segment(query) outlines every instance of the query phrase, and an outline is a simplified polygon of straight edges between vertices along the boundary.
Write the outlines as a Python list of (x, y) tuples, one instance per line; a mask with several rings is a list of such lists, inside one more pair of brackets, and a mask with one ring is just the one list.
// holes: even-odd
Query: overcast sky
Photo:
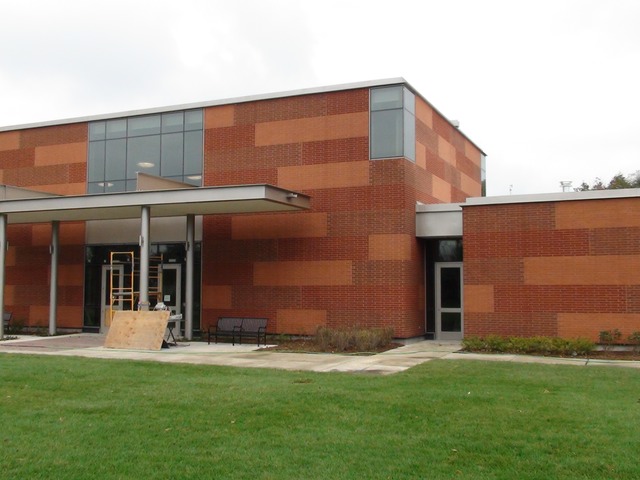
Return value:
[(597, 176), (607, 181), (617, 173), (630, 174), (640, 169), (640, 0), (391, 0), (310, 0), (111, 0), (105, 3), (88, 0), (0, 0), (0, 127), (35, 122), (379, 79), (402, 77), (448, 118), (460, 121), (460, 129), (487, 153), (488, 195), (559, 192), (561, 180), (592, 183)]

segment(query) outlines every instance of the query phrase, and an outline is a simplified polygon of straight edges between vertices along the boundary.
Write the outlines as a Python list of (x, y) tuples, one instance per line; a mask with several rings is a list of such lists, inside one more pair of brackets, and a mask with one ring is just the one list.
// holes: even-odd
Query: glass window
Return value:
[(203, 136), (202, 131), (195, 131), (191, 132), (185, 132), (184, 164), (184, 175), (202, 174), (203, 153)]
[(415, 130), (416, 125), (415, 116), (409, 110), (405, 109), (404, 112), (404, 123), (403, 121), (404, 131), (403, 139), (404, 145), (404, 157), (405, 157), (415, 162), (416, 137)]
[(403, 108), (403, 88), (400, 86), (391, 86), (393, 87), (376, 88), (371, 91), (371, 110), (374, 111)]
[(370, 158), (377, 159), (395, 157), (404, 157), (415, 162), (415, 143), (416, 139), (415, 124), (415, 95), (406, 88), (401, 85), (371, 89), (370, 94), (371, 101), (370, 114)]
[(105, 193), (112, 193), (128, 191), (126, 189), (126, 182), (123, 180), (118, 180), (120, 181), (106, 182), (104, 183)]
[(127, 123), (126, 119), (119, 119), (117, 120), (113, 120), (107, 121), (106, 126), (106, 139), (122, 138), (126, 137), (127, 127)]
[(443, 267), (440, 271), (441, 292), (440, 297), (442, 308), (460, 308), (462, 300), (461, 283), (461, 269), (458, 267)]
[(136, 179), (136, 172), (141, 172), (153, 175), (159, 175), (160, 171), (160, 136), (153, 135), (151, 136), (128, 138), (127, 173), (126, 179)]
[(446, 239), (442, 240), (438, 240), (437, 245), (436, 262), (455, 262), (463, 260), (462, 239)]
[(126, 179), (126, 139), (119, 139), (115, 140), (106, 140), (105, 161), (105, 175), (104, 179), (105, 181)]
[(88, 178), (89, 181), (99, 181), (105, 179), (105, 141), (95, 141), (92, 145), (89, 151)]
[(415, 96), (411, 91), (406, 88), (403, 88), (404, 96), (404, 101), (403, 106), (406, 110), (415, 115)]
[(184, 128), (184, 116), (182, 112), (175, 113), (162, 114), (162, 133), (182, 132)]
[(160, 115), (153, 115), (151, 116), (133, 117), (128, 120), (128, 136), (139, 136), (156, 134), (160, 134), (161, 120)]
[(87, 193), (91, 194), (100, 193), (104, 193), (104, 182), (89, 182), (88, 185), (87, 189)]
[(184, 176), (181, 180), (185, 183), (196, 186), (201, 186), (202, 184), (202, 175), (186, 175), (188, 176)]
[(441, 312), (441, 332), (461, 332), (462, 328), (462, 314), (454, 312)]
[(396, 157), (402, 154), (403, 139), (402, 130), (402, 110), (388, 110), (372, 113), (371, 120), (371, 158), (377, 158)]
[(105, 126), (106, 128), (105, 122), (94, 122), (89, 125), (89, 141), (101, 140), (105, 140)]
[(92, 193), (105, 193), (113, 191), (131, 191), (136, 189), (136, 171), (167, 177), (201, 186), (203, 162), (203, 117), (202, 110), (185, 111), (93, 122), (89, 123), (89, 143), (87, 177), (87, 192)]
[(182, 175), (184, 159), (183, 157), (184, 137), (185, 136), (181, 133), (162, 134), (161, 157), (161, 162), (160, 173), (163, 177), (167, 177), (177, 175)]
[(201, 130), (203, 127), (203, 117), (202, 110), (194, 110), (190, 111), (185, 111), (185, 130)]

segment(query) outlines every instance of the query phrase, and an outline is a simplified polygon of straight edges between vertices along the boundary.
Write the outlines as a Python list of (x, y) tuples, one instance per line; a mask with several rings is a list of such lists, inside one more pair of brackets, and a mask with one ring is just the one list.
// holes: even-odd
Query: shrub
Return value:
[(490, 335), (485, 337), (486, 349), (489, 351), (496, 352), (500, 353), (508, 351), (509, 340), (507, 338), (496, 335)]
[(566, 339), (555, 337), (545, 337), (541, 336), (533, 337), (503, 337), (495, 335), (491, 335), (486, 337), (467, 337), (462, 342), (463, 350), (467, 351), (478, 352), (508, 353), (521, 354), (555, 355), (566, 356), (584, 356), (589, 354), (595, 348), (595, 344), (590, 340), (581, 338), (575, 339)]
[(595, 344), (591, 340), (582, 338), (571, 340), (571, 348), (573, 349), (572, 354), (580, 356), (586, 356), (595, 349)]
[(314, 339), (317, 345), (323, 350), (330, 350), (331, 346), (331, 330), (326, 327), (318, 327)]
[(607, 351), (611, 350), (615, 344), (619, 341), (622, 335), (619, 329), (615, 328), (617, 329), (601, 331), (599, 334), (599, 341), (602, 345), (604, 350)]
[(464, 337), (461, 343), (462, 345), (462, 350), (466, 351), (479, 352), (485, 351), (485, 347), (486, 345), (484, 341), (481, 337), (474, 336)]
[(632, 344), (634, 353), (640, 353), (640, 331), (635, 331), (629, 335), (628, 338), (629, 343)]
[(341, 352), (348, 350), (351, 346), (355, 344), (355, 337), (354, 333), (346, 329), (338, 329), (333, 331), (332, 342), (332, 346), (334, 346), (336, 351)]
[(319, 327), (316, 332), (315, 341), (319, 348), (323, 350), (341, 352), (352, 350), (354, 349), (360, 352), (364, 352), (373, 351), (390, 344), (393, 338), (393, 330), (391, 327), (385, 328), (372, 328), (374, 329), (356, 327), (348, 328), (333, 329), (325, 327)]

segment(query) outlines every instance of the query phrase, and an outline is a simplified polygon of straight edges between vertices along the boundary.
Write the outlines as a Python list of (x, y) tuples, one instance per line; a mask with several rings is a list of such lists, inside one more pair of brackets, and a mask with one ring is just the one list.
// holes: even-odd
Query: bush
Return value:
[(635, 331), (629, 335), (628, 338), (629, 343), (633, 346), (633, 352), (637, 354), (638, 353), (640, 353), (640, 331)]
[(462, 340), (463, 351), (478, 352), (505, 353), (522, 354), (554, 355), (563, 356), (585, 356), (595, 349), (595, 344), (590, 340), (581, 338), (575, 339), (566, 339), (555, 337), (545, 337), (541, 336), (533, 337), (505, 337), (494, 335), (490, 335), (486, 337), (467, 337)]
[(486, 347), (485, 348), (489, 351), (496, 352), (500, 353), (508, 351), (509, 341), (507, 338), (496, 335), (490, 335), (485, 338)]
[(467, 351), (477, 352), (481, 352), (485, 351), (486, 345), (484, 341), (481, 337), (473, 336), (466, 337), (461, 341), (462, 346), (462, 350)]
[(622, 334), (619, 329), (614, 329), (612, 330), (607, 330), (599, 332), (599, 341), (605, 351), (608, 351), (612, 349), (614, 345), (618, 343), (618, 342), (622, 336)]
[(327, 351), (343, 352), (353, 350), (360, 352), (374, 351), (390, 344), (393, 338), (393, 329), (389, 327), (387, 328), (372, 328), (374, 329), (356, 327), (348, 328), (333, 329), (326, 327), (318, 327), (314, 341), (320, 349)]

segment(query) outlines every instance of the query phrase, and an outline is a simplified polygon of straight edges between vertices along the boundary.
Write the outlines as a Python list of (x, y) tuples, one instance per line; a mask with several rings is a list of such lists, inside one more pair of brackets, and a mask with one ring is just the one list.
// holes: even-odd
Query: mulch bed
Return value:
[[(397, 343), (392, 343), (386, 346), (371, 352), (361, 352), (354, 348), (345, 351), (337, 352), (334, 350), (329, 350), (323, 349), (315, 343), (313, 339), (294, 339), (279, 343), (278, 345), (268, 348), (268, 350), (280, 352), (317, 353), (333, 353), (356, 354), (368, 354), (379, 353), (397, 348), (403, 346), (403, 344)], [(640, 353), (631, 351), (594, 351), (589, 354), (588, 358), (592, 359), (611, 360), (636, 361), (640, 361)], [(542, 352), (536, 356), (545, 356)], [(493, 353), (491, 352), (473, 352), (476, 353)]]
[(588, 356), (588, 358), (592, 359), (615, 360), (640, 361), (640, 352), (626, 351), (597, 351), (591, 352)]
[(392, 343), (374, 350), (375, 351), (362, 352), (354, 348), (343, 351), (327, 350), (322, 348), (311, 339), (297, 339), (295, 340), (289, 340), (282, 342), (275, 346), (267, 348), (268, 350), (282, 352), (315, 353), (330, 353), (353, 354), (368, 354), (379, 353), (397, 348), (403, 346), (401, 343)]
[[(640, 354), (632, 351), (602, 351), (598, 350), (592, 352), (587, 355), (580, 355), (576, 357), (567, 355), (551, 355), (544, 352), (534, 353), (536, 352), (519, 354), (517, 355), (525, 355), (562, 358), (576, 358), (585, 359), (605, 360), (628, 361), (640, 361)], [(475, 353), (496, 354), (500, 353), (509, 354), (514, 354), (514, 352), (503, 352), (481, 351), (476, 351), (468, 350), (467, 353)]]

